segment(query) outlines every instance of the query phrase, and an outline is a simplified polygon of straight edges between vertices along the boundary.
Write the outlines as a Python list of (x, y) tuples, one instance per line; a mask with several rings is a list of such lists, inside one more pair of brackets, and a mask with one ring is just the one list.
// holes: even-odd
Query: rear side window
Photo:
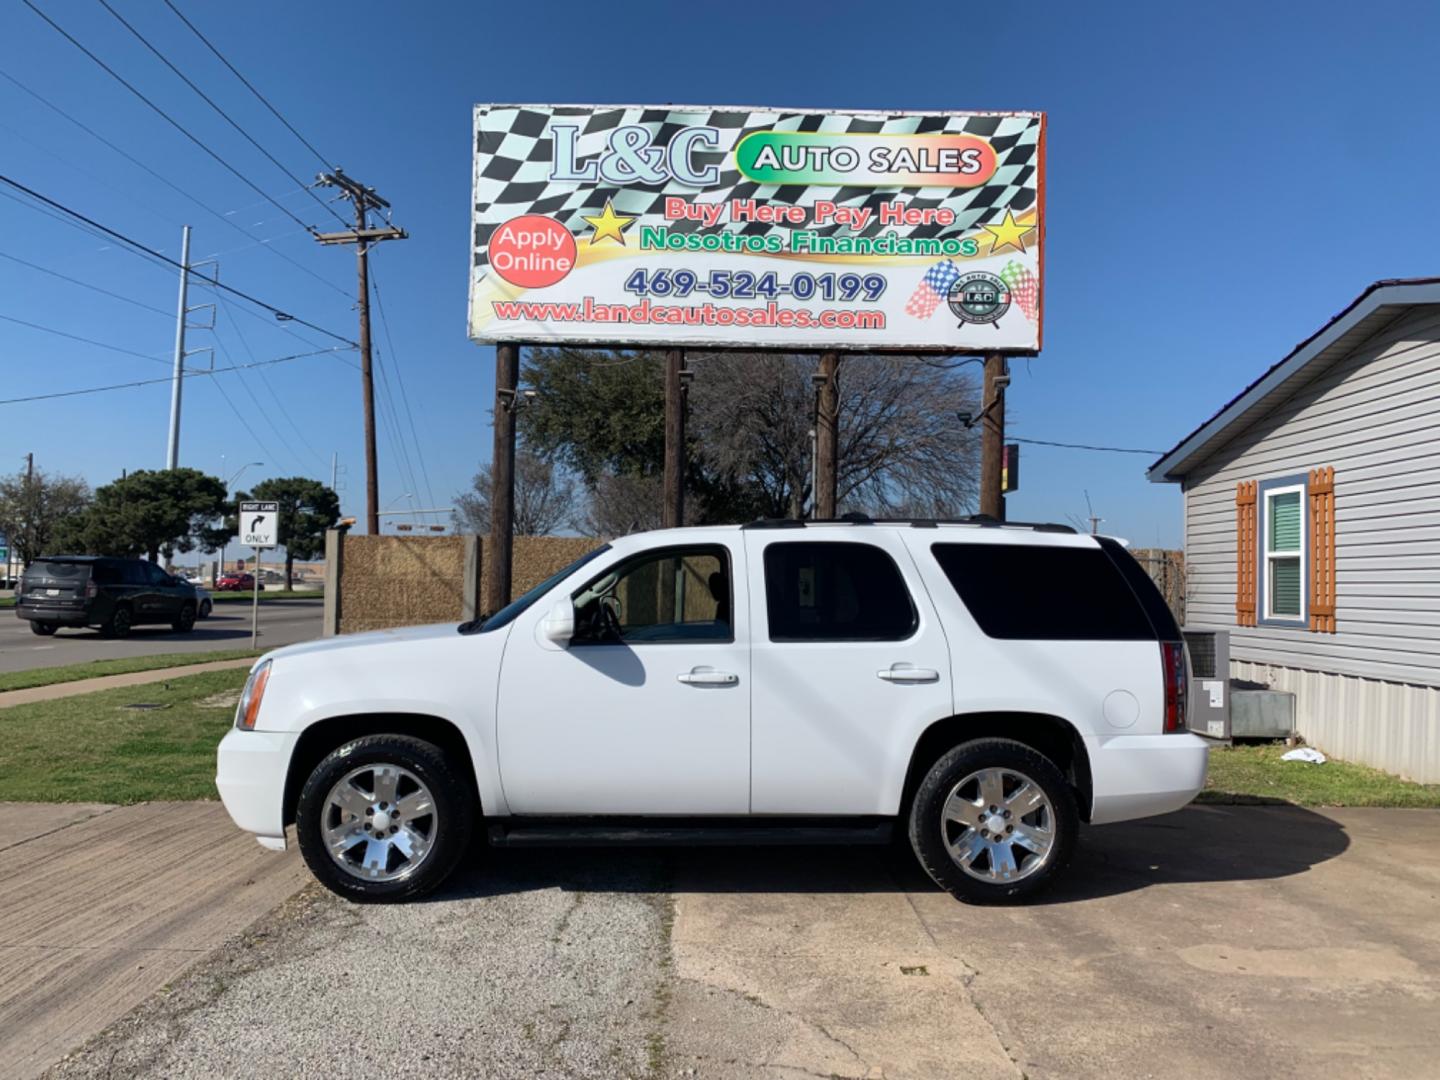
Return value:
[(1023, 640), (1157, 640), (1156, 632), (1128, 583), (1105, 552), (1098, 547), (1081, 548), (980, 543), (960, 544), (936, 543), (931, 548), (938, 563), (983, 632), (991, 638)]
[(884, 641), (907, 639), (917, 628), (917, 612), (901, 575), (891, 556), (874, 545), (859, 543), (782, 542), (769, 544), (764, 555), (767, 610), (770, 640), (778, 642), (825, 641)]
[(102, 562), (95, 564), (93, 575), (95, 581), (101, 585), (112, 585), (121, 583), (121, 577), (118, 566), (114, 563)]

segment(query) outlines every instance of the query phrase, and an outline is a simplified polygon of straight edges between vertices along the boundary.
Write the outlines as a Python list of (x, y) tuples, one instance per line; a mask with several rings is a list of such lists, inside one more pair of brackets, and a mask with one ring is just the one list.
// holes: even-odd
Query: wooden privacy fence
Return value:
[[(461, 621), (480, 615), (488, 571), (485, 538), (474, 535), (427, 536), (351, 535), (342, 529), (327, 532), (324, 632), (325, 636), (404, 626)], [(518, 596), (595, 547), (603, 541), (577, 537), (515, 537), (513, 550), (512, 595)]]
[(1179, 624), (1184, 627), (1186, 615), (1186, 589), (1184, 552), (1176, 550), (1154, 548), (1156, 549), (1132, 549), (1131, 553), (1157, 586)]

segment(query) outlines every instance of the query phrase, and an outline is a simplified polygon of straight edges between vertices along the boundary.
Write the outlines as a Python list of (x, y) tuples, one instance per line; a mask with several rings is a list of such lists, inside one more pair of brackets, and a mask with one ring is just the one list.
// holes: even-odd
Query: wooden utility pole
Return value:
[(1002, 490), (1002, 460), (1004, 437), (1004, 393), (1009, 381), (1005, 357), (1000, 354), (991, 354), (985, 358), (982, 421), (980, 504), (980, 514), (1005, 521), (1005, 502)]
[(366, 502), (366, 528), (370, 535), (379, 535), (379, 502), (369, 302), (368, 254), (370, 245), (386, 240), (407, 238), (408, 234), (402, 229), (391, 226), (369, 228), (368, 215), (371, 210), (388, 210), (391, 205), (372, 189), (361, 184), (337, 170), (322, 174), (317, 179), (322, 186), (338, 186), (354, 205), (356, 224), (353, 230), (334, 233), (316, 233), (316, 239), (323, 244), (355, 244), (357, 251), (359, 330), (367, 487)]
[(670, 349), (665, 352), (665, 433), (662, 525), (667, 528), (678, 528), (684, 525), (685, 418), (685, 354), (683, 349)]
[(819, 520), (832, 520), (836, 518), (838, 495), (838, 380), (839, 354), (834, 351), (821, 354), (815, 381), (817, 389), (816, 407), (815, 488), (813, 495), (815, 510), (814, 517)]
[(493, 432), (491, 510), (491, 527), (484, 559), (490, 564), (483, 611), (493, 613), (510, 603), (512, 579), (514, 503), (514, 473), (516, 442), (515, 414), (519, 377), (519, 345), (512, 343), (496, 344), (496, 388), (492, 427)]

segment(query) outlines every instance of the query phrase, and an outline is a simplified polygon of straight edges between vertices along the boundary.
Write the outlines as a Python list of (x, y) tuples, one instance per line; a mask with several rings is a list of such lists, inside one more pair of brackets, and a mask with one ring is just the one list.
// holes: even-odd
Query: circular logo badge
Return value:
[(1011, 301), (1011, 294), (1007, 285), (998, 276), (985, 272), (976, 271), (962, 276), (951, 287), (947, 295), (947, 303), (951, 311), (963, 323), (980, 324), (995, 323), (1008, 311)]
[(490, 264), (497, 274), (510, 284), (526, 288), (541, 288), (553, 285), (565, 278), (575, 265), (577, 254), (576, 242), (569, 230), (553, 219), (540, 215), (523, 215), (509, 220), (498, 227), (490, 239), (487, 250)]

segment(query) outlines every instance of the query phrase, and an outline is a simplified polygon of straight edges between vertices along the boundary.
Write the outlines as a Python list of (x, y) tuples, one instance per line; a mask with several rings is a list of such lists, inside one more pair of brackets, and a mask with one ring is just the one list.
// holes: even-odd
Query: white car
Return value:
[(774, 522), (639, 533), (600, 547), (486, 619), (338, 637), (278, 649), (256, 663), (218, 757), (218, 788), (231, 817), (268, 847), (283, 849), (291, 822), (310, 870), (329, 888), (352, 899), (406, 899), (435, 887), (454, 869), (482, 824), (491, 845), (603, 842), (884, 842), (900, 828), (933, 880), (965, 901), (1026, 896), (1052, 881), (1072, 856), (1080, 822), (1096, 825), (1170, 812), (1187, 804), (1205, 783), (1207, 744), (1186, 730), (1187, 661), (1178, 629), (1156, 588), (1119, 544), (1056, 526), (996, 526), (990, 522)]

